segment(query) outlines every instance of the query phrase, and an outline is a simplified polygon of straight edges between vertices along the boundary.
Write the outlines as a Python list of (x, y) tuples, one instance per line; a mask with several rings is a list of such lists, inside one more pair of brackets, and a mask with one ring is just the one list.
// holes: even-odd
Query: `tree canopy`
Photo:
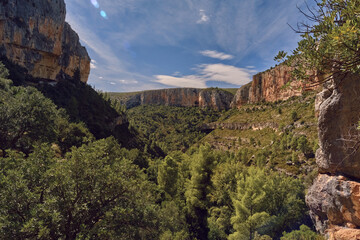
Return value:
[[(360, 0), (322, 0), (320, 1), (314, 0), (315, 5), (311, 4), (307, 4), (305, 9), (299, 9), (302, 14), (306, 17), (307, 22), (298, 23), (297, 27), (292, 29), (301, 34), (302, 39), (298, 42), (298, 46), (288, 58), (288, 64), (295, 66), (295, 76), (301, 79), (309, 79), (309, 70), (315, 70), (318, 76), (326, 76), (317, 81), (317, 83), (325, 82), (330, 77), (335, 74), (360, 73)], [(282, 50), (275, 59), (284, 58), (285, 56)]]

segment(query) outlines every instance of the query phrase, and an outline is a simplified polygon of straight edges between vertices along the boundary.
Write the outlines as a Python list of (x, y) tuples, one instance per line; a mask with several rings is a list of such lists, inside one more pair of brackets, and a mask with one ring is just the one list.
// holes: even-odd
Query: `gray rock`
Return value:
[(308, 191), (306, 198), (306, 202), (310, 209), (310, 215), (314, 221), (316, 229), (323, 234), (329, 228), (333, 226), (342, 226), (346, 227), (349, 223), (356, 227), (360, 227), (360, 220), (359, 209), (360, 205), (359, 198), (359, 191), (360, 183), (348, 179), (342, 176), (330, 176), (326, 174), (320, 174), (315, 180), (313, 184)]
[(319, 144), (320, 148), (316, 153), (317, 164), (321, 173), (333, 173), (342, 174), (360, 179), (360, 152), (356, 149), (359, 142), (359, 131), (355, 129), (360, 118), (360, 75), (348, 75), (345, 77), (336, 76), (333, 81), (336, 87), (332, 89), (325, 90), (319, 94), (322, 101), (318, 102), (319, 110), (319, 118), (318, 122), (319, 132)]

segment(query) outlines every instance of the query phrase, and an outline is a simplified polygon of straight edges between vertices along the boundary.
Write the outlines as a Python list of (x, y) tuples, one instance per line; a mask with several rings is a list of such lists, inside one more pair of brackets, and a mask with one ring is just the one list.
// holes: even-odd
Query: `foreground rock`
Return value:
[(34, 77), (55, 80), (61, 78), (65, 74), (73, 77), (76, 70), (80, 70), (81, 81), (86, 82), (90, 71), (90, 59), (85, 48), (80, 45), (78, 36), (65, 21), (65, 16), (66, 12), (64, 0), (51, 1), (45, 0), (35, 0), (31, 1), (25, 0), (9, 0), (0, 2), (0, 55), (5, 56), (11, 61), (27, 69), (30, 75)]
[(316, 158), (320, 173), (309, 190), (306, 199), (307, 204), (310, 209), (310, 214), (318, 231), (326, 235), (328, 239), (340, 240), (345, 239), (360, 239), (360, 154), (359, 150), (360, 142), (360, 134), (356, 127), (360, 118), (360, 76), (349, 74), (345, 76), (334, 76), (333, 80), (325, 86), (324, 90), (318, 94), (316, 106), (318, 112), (319, 118), (318, 124), (319, 128), (319, 148), (316, 154)]
[(173, 106), (192, 107), (211, 108), (217, 110), (225, 110), (230, 108), (230, 105), (234, 95), (229, 92), (219, 89), (206, 89), (184, 88), (175, 88), (173, 89), (166, 89), (146, 91), (133, 95), (128, 98), (123, 100), (122, 103), (126, 105), (127, 109), (141, 105), (158, 105)]
[(344, 78), (340, 76), (322, 92), (317, 100), (319, 107), (319, 148), (316, 158), (320, 173), (342, 174), (360, 179), (360, 151), (358, 151), (360, 140), (360, 132), (356, 129), (360, 118), (360, 76), (356, 75), (349, 75)]

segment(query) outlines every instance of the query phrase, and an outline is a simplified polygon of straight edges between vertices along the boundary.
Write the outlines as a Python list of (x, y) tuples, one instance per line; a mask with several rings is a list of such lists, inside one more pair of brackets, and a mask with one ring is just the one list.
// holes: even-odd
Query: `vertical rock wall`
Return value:
[(360, 239), (360, 153), (359, 149), (360, 145), (360, 131), (356, 129), (360, 118), (360, 76), (349, 74), (345, 76), (334, 76), (333, 80), (325, 88), (322, 92), (318, 94), (316, 106), (319, 116), (318, 124), (319, 128), (319, 148), (316, 154), (316, 159), (320, 174), (315, 180), (306, 197), (306, 201), (310, 209), (310, 214), (315, 223), (317, 230), (325, 234), (330, 239), (344, 240), (347, 239)]
[(80, 45), (78, 36), (65, 21), (65, 16), (66, 12), (64, 0), (2, 0), (0, 3), (0, 55), (6, 56), (9, 60), (26, 68), (31, 76), (36, 77), (54, 80), (61, 77), (65, 74), (73, 77), (76, 70), (80, 69), (81, 81), (86, 82), (90, 71), (90, 59), (85, 48)]
[(175, 88), (171, 89), (166, 89), (145, 91), (137, 94), (129, 98), (122, 102), (124, 104), (129, 108), (135, 107), (141, 105), (158, 105), (173, 106), (192, 107), (211, 108), (217, 110), (222, 110), (229, 109), (231, 102), (233, 98), (233, 94), (223, 90), (219, 89), (207, 89), (185, 88)]
[(304, 82), (300, 81), (295, 81), (291, 74), (294, 69), (293, 67), (290, 67), (284, 64), (281, 64), (264, 72), (259, 73), (253, 76), (253, 81), (245, 85), (238, 90), (234, 98), (232, 103), (232, 107), (239, 107), (247, 103), (255, 103), (263, 101), (268, 102), (273, 102), (279, 100), (286, 100), (291, 97), (296, 96), (300, 96), (304, 91), (306, 86)]

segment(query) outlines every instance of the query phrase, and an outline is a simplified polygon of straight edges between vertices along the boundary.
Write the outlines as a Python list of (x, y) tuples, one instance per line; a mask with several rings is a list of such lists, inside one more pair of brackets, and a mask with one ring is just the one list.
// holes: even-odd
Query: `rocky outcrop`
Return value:
[(209, 123), (201, 125), (201, 130), (203, 131), (219, 129), (239, 130), (246, 130), (250, 129), (255, 130), (261, 130), (267, 128), (273, 129), (274, 131), (278, 130), (278, 124), (274, 122), (256, 123), (235, 123), (217, 122), (212, 122), (214, 123)]
[[(293, 96), (297, 96), (301, 95), (304, 86), (301, 81), (290, 81), (293, 80), (291, 73), (293, 68), (282, 64), (271, 69), (261, 73), (256, 74), (253, 78), (251, 86), (249, 90), (249, 102), (254, 103), (262, 101), (266, 101), (273, 102), (279, 100), (285, 100)], [(284, 86), (289, 83), (287, 87)]]
[(0, 55), (6, 56), (12, 62), (26, 68), (32, 77), (56, 80), (62, 78), (64, 75), (73, 76), (78, 68), (80, 71), (81, 81), (86, 82), (90, 71), (90, 59), (85, 48), (80, 45), (78, 36), (65, 21), (65, 13), (66, 13), (64, 0), (51, 1), (45, 0), (6, 0), (0, 2)]
[(360, 118), (360, 75), (347, 74), (346, 76), (334, 76), (332, 81), (326, 85), (324, 90), (317, 95), (316, 106), (319, 117), (318, 123), (319, 129), (319, 148), (316, 153), (316, 159), (320, 174), (315, 180), (313, 185), (309, 190), (306, 199), (306, 201), (310, 209), (310, 214), (315, 223), (317, 230), (326, 234), (329, 239), (360, 239), (360, 208), (360, 153), (359, 149), (360, 143), (360, 132), (356, 128)]
[(231, 107), (234, 108), (241, 106), (249, 102), (249, 97), (250, 89), (252, 84), (251, 82), (245, 85), (244, 85), (238, 89), (231, 103)]
[[(300, 81), (295, 81), (291, 74), (294, 69), (293, 67), (290, 67), (284, 64), (281, 64), (264, 72), (259, 73), (253, 76), (253, 80), (248, 84), (241, 87), (237, 92), (234, 98), (232, 103), (232, 107), (239, 107), (247, 103), (268, 102), (272, 102), (280, 100), (286, 100), (291, 97), (296, 96), (300, 96), (306, 90), (314, 89), (318, 89), (315, 87), (309, 88), (304, 82)], [(309, 70), (309, 74), (313, 74)], [(318, 81), (317, 77), (315, 80)]]
[(184, 88), (175, 88), (171, 89), (166, 89), (146, 91), (136, 94), (122, 101), (122, 103), (126, 105), (127, 109), (141, 105), (158, 105), (173, 106), (192, 107), (211, 108), (217, 110), (222, 110), (230, 108), (230, 104), (233, 98), (232, 94), (226, 91), (219, 89), (206, 89)]

